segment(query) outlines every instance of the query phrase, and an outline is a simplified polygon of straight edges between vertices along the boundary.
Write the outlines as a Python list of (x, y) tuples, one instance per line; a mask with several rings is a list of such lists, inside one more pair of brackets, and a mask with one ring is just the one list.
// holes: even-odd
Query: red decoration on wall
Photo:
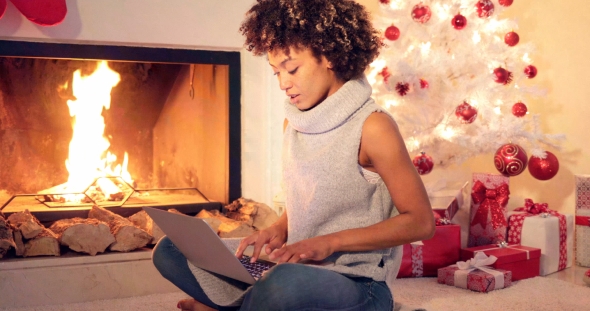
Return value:
[[(67, 14), (66, 0), (10, 0), (19, 11), (29, 20), (41, 26), (53, 26), (62, 22)], [(7, 5), (6, 0), (0, 0), (0, 19), (3, 15)]]
[(0, 0), (0, 17), (1, 19), (4, 14), (6, 10), (7, 6), (6, 0)]

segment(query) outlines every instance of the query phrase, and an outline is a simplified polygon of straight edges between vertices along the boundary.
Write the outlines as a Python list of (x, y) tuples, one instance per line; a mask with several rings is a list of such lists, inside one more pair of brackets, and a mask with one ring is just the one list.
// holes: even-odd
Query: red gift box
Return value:
[[(497, 289), (505, 288), (511, 286), (512, 282), (512, 272), (510, 271), (499, 269), (493, 269), (496, 271), (490, 271), (490, 269), (483, 270), (477, 269), (471, 271), (462, 270), (457, 267), (457, 265), (453, 265), (439, 269), (437, 283), (464, 288), (480, 292), (488, 292)], [(496, 284), (496, 277), (491, 272), (497, 274), (501, 274), (503, 278), (503, 284)]]
[(435, 235), (431, 239), (422, 241), (423, 245), (415, 244), (407, 244), (403, 245), (403, 256), (399, 272), (397, 278), (418, 277), (430, 277), (437, 276), (437, 269), (456, 263), (460, 259), (461, 241), (461, 229), (460, 225), (443, 225), (435, 227)]
[(506, 241), (507, 227), (506, 208), (509, 198), (509, 178), (505, 176), (496, 174), (474, 173), (471, 193), (470, 222), (468, 244), (469, 247), (500, 243)]
[(487, 255), (497, 257), (497, 261), (490, 266), (496, 269), (504, 269), (512, 272), (512, 281), (534, 277), (540, 275), (540, 261), (541, 251), (539, 248), (535, 248), (519, 245), (509, 245), (505, 246), (491, 245), (486, 245), (467, 248), (461, 250), (461, 260), (467, 260), (474, 257), (475, 252), (483, 252)]

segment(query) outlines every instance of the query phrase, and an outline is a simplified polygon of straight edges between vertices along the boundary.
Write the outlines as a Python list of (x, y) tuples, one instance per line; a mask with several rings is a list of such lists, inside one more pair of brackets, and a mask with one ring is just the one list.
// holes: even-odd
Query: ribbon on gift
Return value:
[(577, 225), (586, 226), (590, 226), (590, 217), (588, 216), (576, 216), (575, 219), (575, 224)]
[(422, 277), (424, 272), (423, 265), (423, 245), (424, 245), (422, 241), (417, 241), (419, 242), (415, 242), (411, 243), (411, 247), (412, 253), (411, 252), (412, 268), (412, 275), (415, 277)]
[(469, 273), (476, 270), (480, 270), (487, 273), (492, 275), (495, 280), (495, 289), (499, 289), (504, 288), (504, 274), (490, 267), (490, 265), (497, 261), (497, 257), (493, 256), (494, 255), (488, 257), (485, 253), (477, 251), (473, 258), (468, 260), (464, 262), (460, 261), (456, 263), (458, 270), (455, 271), (454, 276), (454, 286), (467, 289), (467, 279)]
[(471, 226), (475, 225), (479, 223), (483, 229), (486, 229), (488, 216), (491, 212), (492, 227), (493, 225), (494, 230), (500, 227), (507, 226), (507, 223), (505, 215), (505, 207), (508, 202), (510, 192), (507, 184), (503, 184), (496, 188), (489, 189), (480, 181), (476, 181), (472, 189), (472, 194), (471, 194), (473, 202), (480, 205), (471, 223)]
[(532, 199), (526, 198), (525, 201), (525, 206), (514, 209), (515, 212), (522, 212), (510, 216), (510, 226), (508, 232), (508, 243), (521, 244), (522, 229), (524, 224), (524, 219), (527, 217), (538, 216), (546, 218), (548, 216), (554, 216), (559, 218), (560, 255), (558, 270), (562, 270), (566, 268), (567, 264), (567, 224), (565, 215), (561, 214), (556, 211), (549, 209), (547, 203), (534, 203)]

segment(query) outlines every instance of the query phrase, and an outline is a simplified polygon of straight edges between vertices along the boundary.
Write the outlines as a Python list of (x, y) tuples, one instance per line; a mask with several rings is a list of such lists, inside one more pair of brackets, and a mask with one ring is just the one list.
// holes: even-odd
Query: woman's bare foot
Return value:
[(215, 311), (216, 309), (211, 308), (201, 303), (194, 299), (184, 299), (178, 302), (178, 307), (183, 311)]

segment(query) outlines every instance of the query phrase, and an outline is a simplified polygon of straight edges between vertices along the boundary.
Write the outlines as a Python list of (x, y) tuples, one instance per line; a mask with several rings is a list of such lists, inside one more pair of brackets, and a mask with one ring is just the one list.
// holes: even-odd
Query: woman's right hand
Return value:
[(241, 258), (245, 249), (250, 245), (254, 245), (254, 249), (251, 258), (252, 263), (257, 260), (264, 245), (266, 244), (265, 250), (266, 254), (270, 254), (274, 250), (282, 247), (287, 242), (287, 231), (286, 227), (281, 225), (279, 220), (278, 222), (263, 230), (258, 231), (242, 240), (239, 245), (236, 251), (236, 257)]

